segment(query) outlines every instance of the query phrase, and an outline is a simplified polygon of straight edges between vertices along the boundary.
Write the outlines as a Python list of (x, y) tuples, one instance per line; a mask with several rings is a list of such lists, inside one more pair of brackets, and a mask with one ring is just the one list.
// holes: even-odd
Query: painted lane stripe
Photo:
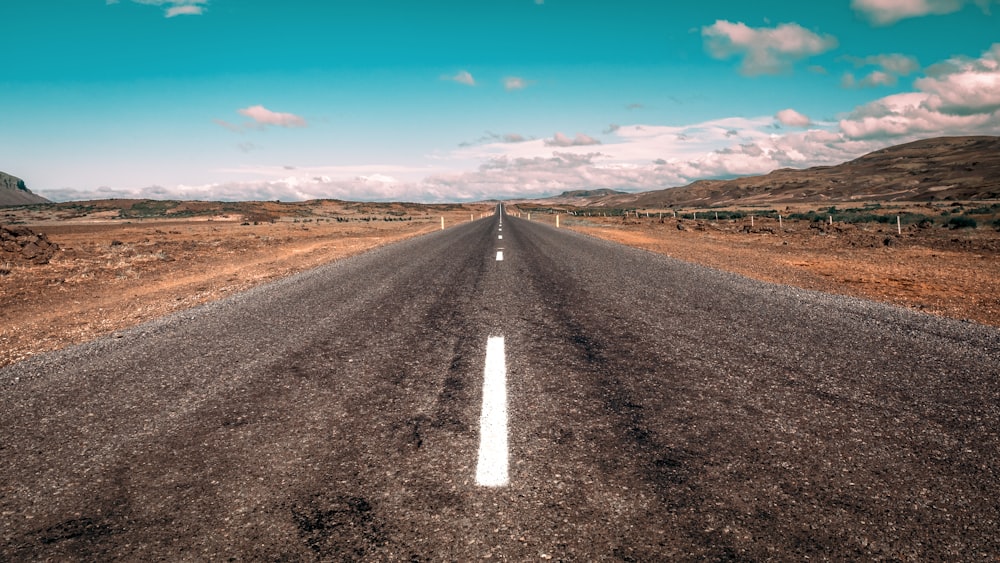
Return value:
[(503, 238), (503, 236), (502, 235), (498, 235), (498, 240), (502, 240)]
[(503, 252), (502, 250), (498, 250), (496, 256), (496, 261), (503, 261)]
[(487, 487), (498, 487), (508, 484), (508, 452), (506, 378), (506, 369), (504, 336), (488, 338), (484, 372), (483, 395), (480, 423), (480, 441), (476, 474), (476, 485)]

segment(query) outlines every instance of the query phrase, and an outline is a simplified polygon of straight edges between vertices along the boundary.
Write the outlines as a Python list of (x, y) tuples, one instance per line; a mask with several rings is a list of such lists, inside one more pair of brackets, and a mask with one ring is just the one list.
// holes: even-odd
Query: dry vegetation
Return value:
[[(1000, 327), (1000, 203), (980, 201), (856, 206), (852, 204), (786, 207), (781, 210), (752, 208), (630, 210), (627, 218), (621, 210), (521, 208), (521, 212), (533, 211), (532, 219), (553, 223), (556, 212), (562, 212), (560, 224), (587, 234), (766, 281), (887, 302), (953, 318)], [(902, 234), (897, 232), (896, 215), (901, 217)]]
[[(373, 204), (359, 204), (328, 201), (287, 204), (132, 201), (116, 200), (0, 209), (0, 223), (14, 231), (30, 230), (59, 247), (48, 260), (30, 260), (9, 245), (0, 249), (0, 367), (37, 353), (56, 349), (116, 331), (374, 247), (439, 229), (442, 215), (449, 226), (492, 210), (492, 206)], [(19, 237), (26, 248), (30, 237)]]

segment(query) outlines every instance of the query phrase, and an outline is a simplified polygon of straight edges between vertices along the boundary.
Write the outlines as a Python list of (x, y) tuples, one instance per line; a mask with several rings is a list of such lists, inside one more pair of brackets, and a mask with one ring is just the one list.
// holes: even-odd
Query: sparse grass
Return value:
[(982, 206), (966, 210), (965, 213), (967, 215), (987, 215), (1000, 214), (1000, 204), (993, 204), (989, 206)]
[[(824, 211), (810, 211), (806, 213), (794, 213), (787, 215), (788, 219), (816, 222), (826, 222), (832, 217), (833, 222), (856, 224), (868, 223), (895, 224), (897, 215), (893, 214), (878, 214), (869, 212), (874, 208), (853, 208), (841, 210), (832, 207)], [(908, 212), (898, 214), (901, 223), (905, 225), (916, 224), (926, 221), (933, 224), (933, 219), (925, 214)]]

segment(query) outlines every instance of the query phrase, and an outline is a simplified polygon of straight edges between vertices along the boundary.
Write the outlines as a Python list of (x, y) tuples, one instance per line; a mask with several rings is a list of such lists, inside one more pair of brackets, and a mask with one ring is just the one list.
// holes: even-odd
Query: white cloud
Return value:
[(811, 124), (811, 120), (806, 116), (793, 109), (789, 108), (777, 112), (776, 119), (784, 125), (798, 127), (806, 127)]
[(852, 0), (851, 5), (854, 10), (862, 14), (873, 23), (877, 25), (891, 25), (903, 19), (931, 15), (940, 15), (952, 13), (961, 10), (966, 4), (976, 4), (982, 9), (984, 13), (988, 13), (991, 4), (1000, 3), (995, 0)]
[(885, 71), (900, 76), (906, 76), (920, 69), (919, 61), (914, 57), (896, 53), (869, 56), (859, 61), (865, 65), (874, 65), (879, 67)]
[(882, 86), (893, 86), (897, 84), (898, 78), (894, 75), (878, 70), (874, 70), (859, 80), (853, 73), (847, 72), (842, 76), (841, 85), (846, 88), (870, 88)]
[(284, 127), (306, 127), (306, 121), (302, 118), (296, 115), (289, 113), (276, 112), (269, 110), (261, 105), (256, 105), (238, 110), (239, 113), (251, 118), (256, 122), (262, 125), (270, 125)]
[(875, 70), (877, 71), (873, 71), (862, 79), (859, 84), (863, 87), (890, 86), (896, 85), (897, 81), (897, 77), (882, 71)]
[(734, 56), (742, 57), (741, 71), (747, 75), (774, 74), (788, 71), (795, 61), (826, 52), (838, 46), (836, 38), (831, 35), (820, 35), (793, 23), (781, 24), (773, 28), (752, 28), (741, 22), (735, 23), (719, 19), (713, 25), (702, 28), (702, 35), (709, 54), (718, 59), (727, 59)]
[(503, 79), (504, 88), (508, 91), (519, 90), (526, 88), (529, 84), (529, 82), (523, 78), (514, 76), (508, 76)]
[[(131, 0), (139, 4), (164, 7), (164, 13), (165, 17), (170, 18), (181, 15), (202, 15), (209, 0)], [(118, 4), (120, 0), (105, 0), (108, 5)]]
[(862, 68), (868, 66), (875, 66), (878, 70), (873, 70), (859, 80), (850, 72), (845, 73), (841, 82), (842, 86), (849, 88), (859, 87), (863, 88), (883, 86), (893, 86), (897, 84), (899, 77), (909, 75), (920, 69), (919, 61), (914, 57), (896, 53), (867, 56), (863, 58), (857, 57), (844, 57), (844, 59), (853, 62), (856, 68)]
[(442, 79), (457, 82), (457, 83), (469, 86), (475, 86), (476, 82), (472, 74), (465, 70), (463, 70), (452, 76), (442, 76)]
[(575, 137), (571, 138), (560, 132), (556, 132), (552, 139), (547, 139), (543, 142), (548, 146), (563, 147), (595, 145), (601, 144), (602, 143), (598, 140), (582, 133), (577, 133)]
[(168, 8), (165, 13), (165, 17), (169, 18), (181, 15), (199, 15), (203, 14), (203, 7), (199, 5), (177, 5)]
[(530, 140), (523, 135), (516, 133), (512, 133), (498, 134), (493, 132), (487, 131), (485, 135), (474, 141), (464, 142), (460, 143), (459, 147), (468, 147), (486, 144), (489, 143), (520, 143)]

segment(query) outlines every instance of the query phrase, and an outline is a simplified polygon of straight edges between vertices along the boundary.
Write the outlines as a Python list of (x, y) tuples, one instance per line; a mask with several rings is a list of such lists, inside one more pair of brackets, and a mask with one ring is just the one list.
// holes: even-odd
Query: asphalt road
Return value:
[[(465, 561), (473, 559), (599, 561), (818, 559), (993, 560), (1000, 554), (1000, 331), (867, 302), (760, 283), (511, 217), (494, 216), (373, 251), (79, 347), (38, 357), (0, 371), (0, 560), (344, 560)], [(479, 484), (480, 422), (485, 420), (484, 376), (492, 371), (507, 410), (489, 423), (507, 422), (487, 464), (502, 465), (501, 486)], [(502, 353), (486, 360), (490, 337), (502, 337)]]

